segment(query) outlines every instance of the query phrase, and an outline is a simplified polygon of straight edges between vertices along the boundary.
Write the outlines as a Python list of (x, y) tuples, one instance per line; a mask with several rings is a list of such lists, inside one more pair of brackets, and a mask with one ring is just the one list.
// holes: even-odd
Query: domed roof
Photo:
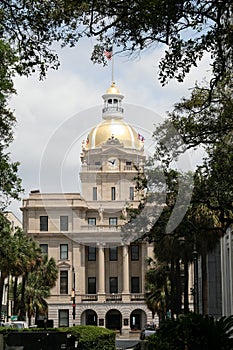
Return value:
[(120, 94), (120, 91), (116, 85), (115, 82), (112, 82), (111, 86), (110, 86), (106, 92), (106, 94)]
[(92, 129), (88, 136), (88, 142), (86, 146), (86, 150), (99, 147), (110, 139), (113, 138), (118, 139), (125, 147), (139, 150), (143, 148), (143, 143), (139, 139), (138, 134), (132, 126), (125, 122), (121, 119), (115, 118), (111, 118), (113, 119), (108, 119), (103, 121), (98, 125)]
[(113, 81), (106, 93), (102, 96), (104, 100), (104, 107), (102, 111), (103, 112), (102, 116), (103, 120), (102, 122), (92, 129), (88, 136), (86, 146), (86, 150), (87, 150), (99, 147), (110, 139), (118, 139), (125, 147), (140, 150), (143, 148), (143, 142), (134, 128), (124, 121), (122, 120), (124, 116), (124, 110), (121, 105), (122, 100), (124, 97), (120, 92), (118, 88)]

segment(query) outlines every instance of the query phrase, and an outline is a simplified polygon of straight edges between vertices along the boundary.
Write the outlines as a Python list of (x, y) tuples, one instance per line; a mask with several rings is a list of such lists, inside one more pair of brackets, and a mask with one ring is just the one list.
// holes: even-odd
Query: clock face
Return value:
[(117, 169), (118, 167), (118, 159), (113, 157), (109, 158), (107, 161), (107, 165), (109, 169)]

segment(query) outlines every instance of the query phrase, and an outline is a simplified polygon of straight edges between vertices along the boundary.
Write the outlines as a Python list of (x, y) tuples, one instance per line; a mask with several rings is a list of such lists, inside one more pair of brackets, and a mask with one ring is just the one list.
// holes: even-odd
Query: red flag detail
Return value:
[(109, 60), (111, 60), (113, 53), (113, 49), (111, 46), (110, 48), (105, 50), (104, 52), (104, 56)]

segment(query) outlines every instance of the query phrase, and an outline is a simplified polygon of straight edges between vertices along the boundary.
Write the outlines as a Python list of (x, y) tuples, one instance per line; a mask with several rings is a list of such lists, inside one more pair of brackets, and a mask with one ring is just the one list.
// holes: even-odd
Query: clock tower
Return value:
[(120, 92), (114, 82), (103, 96), (104, 104), (102, 112), (102, 121), (92, 129), (87, 137), (87, 141), (83, 145), (81, 156), (82, 166), (80, 175), (82, 186), (82, 194), (86, 201), (91, 203), (92, 207), (99, 206), (106, 209), (114, 203), (114, 207), (117, 207), (119, 214), (124, 207), (132, 200), (138, 206), (139, 195), (135, 190), (134, 178), (145, 162), (144, 148), (144, 144), (138, 136), (138, 132), (130, 125), (124, 121), (124, 110), (122, 106), (122, 101), (124, 97)]

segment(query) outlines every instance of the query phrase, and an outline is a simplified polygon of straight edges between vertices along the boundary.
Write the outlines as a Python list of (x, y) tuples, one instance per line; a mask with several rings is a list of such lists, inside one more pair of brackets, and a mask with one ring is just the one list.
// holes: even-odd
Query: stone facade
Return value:
[(127, 237), (122, 228), (128, 220), (128, 213), (127, 208), (138, 208), (142, 194), (135, 189), (135, 176), (142, 172), (145, 161), (143, 138), (128, 124), (123, 120), (124, 112), (121, 104), (123, 97), (114, 83), (103, 96), (104, 103), (102, 122), (93, 128), (82, 145), (81, 156), (82, 167), (80, 173), (80, 177), (82, 185), (82, 195), (78, 193), (40, 193), (40, 191), (31, 191), (28, 198), (23, 200), (23, 225), (25, 232), (39, 242), (44, 252), (56, 259), (59, 275), (57, 283), (51, 292), (51, 296), (48, 301), (49, 305), (48, 318), (54, 320), (54, 326), (92, 324), (117, 330), (126, 336), (141, 329), (146, 322), (152, 322), (151, 313), (146, 307), (144, 299), (144, 289), (146, 265), (145, 258), (152, 255), (152, 247), (143, 242), (133, 242), (137, 232), (127, 232)]

